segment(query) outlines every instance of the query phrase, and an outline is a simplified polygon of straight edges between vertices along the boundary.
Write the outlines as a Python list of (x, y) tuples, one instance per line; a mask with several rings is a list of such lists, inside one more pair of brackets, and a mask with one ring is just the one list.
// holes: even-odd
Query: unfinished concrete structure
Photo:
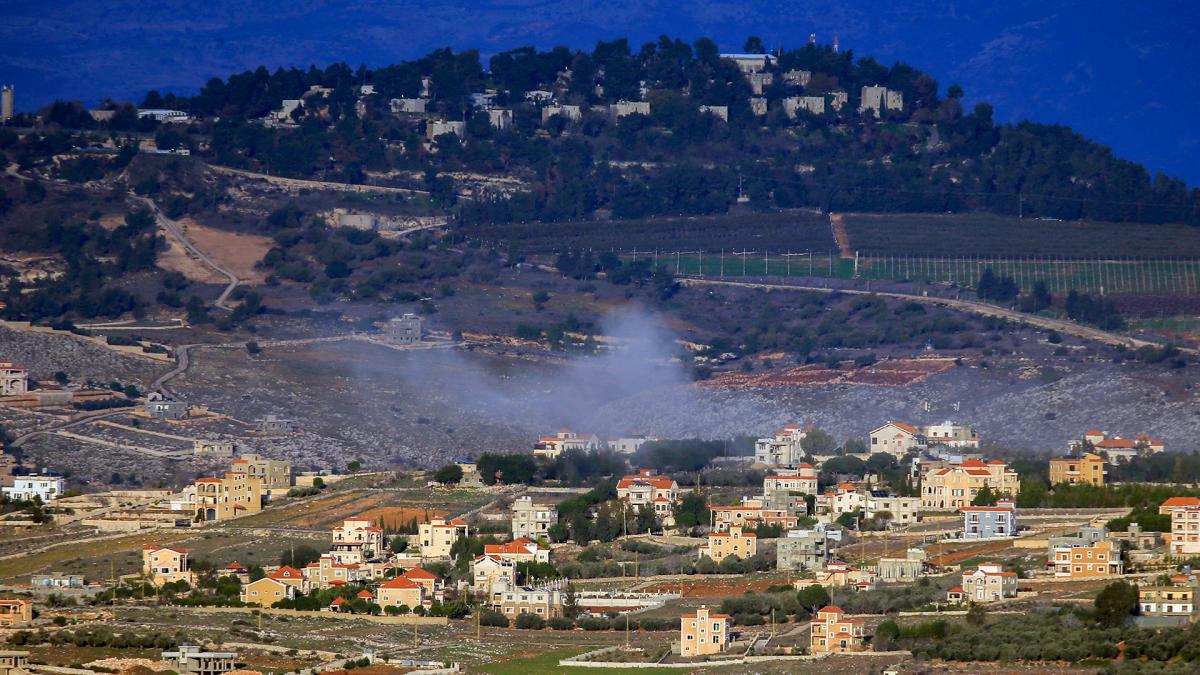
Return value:
[(154, 392), (148, 395), (144, 408), (147, 414), (156, 419), (169, 420), (179, 420), (185, 418), (188, 413), (188, 405), (184, 402), (167, 397), (157, 392)]
[(0, 362), (0, 395), (6, 396), (21, 395), (28, 393), (29, 389), (29, 369), (11, 362)]
[(290, 419), (281, 418), (273, 414), (269, 414), (256, 421), (256, 427), (259, 432), (263, 433), (276, 434), (291, 433), (295, 431), (295, 421)]
[(391, 342), (404, 345), (411, 345), (421, 341), (423, 332), (423, 320), (415, 314), (405, 312), (404, 316), (392, 318), (384, 327), (385, 336)]

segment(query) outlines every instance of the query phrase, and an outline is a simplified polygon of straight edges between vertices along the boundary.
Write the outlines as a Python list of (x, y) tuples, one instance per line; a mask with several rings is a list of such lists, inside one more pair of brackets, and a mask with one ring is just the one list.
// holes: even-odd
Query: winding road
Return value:
[(216, 307), (229, 311), (233, 309), (226, 305), (227, 299), (241, 281), (234, 274), (214, 261), (199, 249), (189, 240), (178, 222), (166, 217), (154, 201), (145, 197), (135, 197), (134, 199), (147, 205), (156, 218), (158, 225), (175, 237), (186, 250), (215, 271), (229, 279), (229, 283), (214, 303)]

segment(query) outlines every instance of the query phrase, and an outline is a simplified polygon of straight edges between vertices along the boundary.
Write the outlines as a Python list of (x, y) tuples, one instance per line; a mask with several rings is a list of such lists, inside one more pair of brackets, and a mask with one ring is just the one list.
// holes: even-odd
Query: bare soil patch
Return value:
[(955, 360), (947, 358), (913, 358), (909, 359), (892, 359), (861, 368), (833, 369), (823, 364), (808, 364), (788, 369), (754, 373), (726, 372), (700, 384), (704, 387), (723, 389), (736, 389), (769, 387), (814, 386), (837, 384), (850, 384), (874, 386), (905, 387), (920, 383), (932, 376), (955, 367)]
[[(272, 247), (273, 241), (265, 236), (228, 231), (207, 226), (188, 216), (178, 221), (188, 238), (200, 250), (244, 281), (262, 283), (265, 279), (266, 273), (254, 267)], [(216, 281), (223, 281), (224, 277), (218, 277)], [(179, 246), (174, 242), (173, 247)]]

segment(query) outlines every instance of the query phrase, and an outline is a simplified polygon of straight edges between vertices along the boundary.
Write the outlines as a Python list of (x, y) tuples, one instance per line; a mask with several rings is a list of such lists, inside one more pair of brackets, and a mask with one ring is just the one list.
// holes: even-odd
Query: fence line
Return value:
[(835, 250), (814, 251), (810, 249), (801, 251), (746, 248), (693, 251), (656, 249), (612, 251), (624, 259), (647, 259), (657, 266), (666, 266), (678, 275), (717, 277), (827, 277), (857, 279), (940, 282), (974, 289), (984, 271), (990, 268), (997, 277), (1011, 277), (1023, 291), (1028, 291), (1041, 281), (1051, 293), (1063, 294), (1073, 290), (1098, 294), (1135, 294), (1190, 295), (1200, 293), (1200, 259), (1116, 257), (1098, 258), (1020, 257), (880, 256), (876, 255), (841, 258)]

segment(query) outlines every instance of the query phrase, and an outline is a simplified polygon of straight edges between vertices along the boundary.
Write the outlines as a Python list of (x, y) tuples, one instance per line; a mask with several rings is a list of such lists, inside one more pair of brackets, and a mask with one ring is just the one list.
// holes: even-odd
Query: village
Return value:
[[(670, 454), (689, 443), (634, 435), (606, 438), (564, 429), (535, 440), (526, 455), (480, 455), (428, 472), (298, 472), (286, 461), (235, 451), (236, 444), (211, 441), (186, 450), (221, 468), (176, 489), (126, 489), (84, 494), (68, 493), (63, 477), (22, 467), (8, 454), (0, 464), (7, 536), (0, 557), (0, 628), (15, 651), (1, 653), (17, 667), (37, 672), (55, 646), (88, 639), (96, 624), (126, 613), (147, 627), (168, 607), (197, 618), (188, 632), (131, 656), (151, 668), (207, 675), (248, 667), (313, 672), (356, 664), (397, 664), (430, 672), (470, 670), (470, 659), (452, 645), (471, 638), (494, 649), (513, 631), (547, 631), (576, 647), (549, 651), (556, 667), (728, 668), (848, 658), (868, 668), (903, 667), (913, 657), (897, 641), (930, 617), (958, 621), (1049, 605), (1090, 605), (1112, 585), (1136, 589), (1136, 603), (1125, 610), (1139, 626), (1187, 628), (1196, 618), (1190, 561), (1200, 550), (1200, 498), (1193, 489), (1162, 487), (1170, 495), (1150, 509), (1116, 506), (1022, 507), (1031, 485), (1008, 460), (981, 454), (986, 444), (970, 425), (952, 422), (921, 426), (891, 420), (840, 447), (814, 426), (791, 423), (753, 442), (752, 454), (712, 456), (697, 469), (679, 470)], [(1053, 495), (1114, 487), (1109, 471), (1161, 456), (1165, 444), (1142, 433), (1129, 439), (1093, 428), (1038, 467)], [(386, 639), (304, 636), (278, 627), (265, 632), (262, 623), (315, 619), (412, 632), (412, 647), (391, 647)], [(186, 425), (192, 412), (178, 401), (152, 393), (139, 414), (168, 426)], [(581, 481), (564, 480), (565, 467), (591, 463), (624, 471)], [(30, 397), (21, 367), (5, 363), (5, 394)], [(259, 625), (235, 641), (210, 622), (240, 616), (232, 625)], [(291, 420), (260, 419), (256, 433), (287, 434)], [(54, 541), (67, 533), (77, 544)]]

